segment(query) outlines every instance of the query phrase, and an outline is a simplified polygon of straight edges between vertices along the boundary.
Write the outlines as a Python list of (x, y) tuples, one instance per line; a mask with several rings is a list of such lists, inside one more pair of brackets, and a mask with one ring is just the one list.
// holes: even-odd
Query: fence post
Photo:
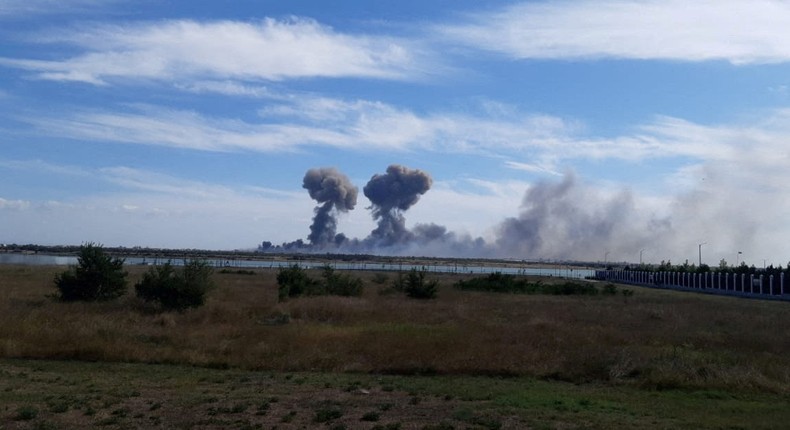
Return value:
[(759, 277), (759, 292), (760, 294), (764, 294), (764, 293), (763, 274), (760, 274)]
[(750, 291), (753, 295), (754, 291), (754, 274), (750, 274), (749, 279)]
[(770, 291), (770, 295), (773, 296), (774, 294), (774, 276), (772, 273), (769, 277)]
[(785, 294), (784, 281), (784, 276), (785, 276), (784, 272), (781, 272), (780, 277), (781, 288), (780, 289), (781, 294), (783, 295)]

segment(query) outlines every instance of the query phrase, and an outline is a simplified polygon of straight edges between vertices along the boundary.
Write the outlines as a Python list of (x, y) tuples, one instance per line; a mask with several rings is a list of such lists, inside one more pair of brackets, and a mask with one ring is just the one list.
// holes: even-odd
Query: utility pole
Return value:
[(641, 249), (640, 252), (640, 260), (639, 258), (640, 266), (641, 266), (643, 262), (642, 258), (642, 254), (645, 249)]
[(703, 265), (702, 264), (701, 253), (701, 249), (702, 245), (706, 244), (705, 242), (698, 244), (699, 258), (699, 266)]

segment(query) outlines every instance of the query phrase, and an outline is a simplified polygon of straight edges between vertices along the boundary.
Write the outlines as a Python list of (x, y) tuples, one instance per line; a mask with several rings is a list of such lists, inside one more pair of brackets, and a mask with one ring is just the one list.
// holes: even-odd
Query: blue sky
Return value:
[(790, 1), (736, 1), (412, 1), (388, 2), (254, 1), (0, 0), (0, 243), (78, 244), (89, 240), (107, 245), (226, 249), (251, 249), (264, 240), (279, 243), (307, 238), (315, 204), (301, 184), (308, 168), (335, 167), (360, 189), (356, 209), (337, 214), (337, 232), (362, 240), (377, 226), (362, 190), (369, 179), (395, 163), (430, 174), (433, 186), (402, 215), (409, 230), (430, 223), (445, 227), (442, 237), (375, 252), (527, 258), (638, 261), (640, 249), (647, 262), (696, 260), (701, 242), (705, 264), (740, 258), (752, 264), (785, 264), (790, 257), (790, 184), (790, 44)]

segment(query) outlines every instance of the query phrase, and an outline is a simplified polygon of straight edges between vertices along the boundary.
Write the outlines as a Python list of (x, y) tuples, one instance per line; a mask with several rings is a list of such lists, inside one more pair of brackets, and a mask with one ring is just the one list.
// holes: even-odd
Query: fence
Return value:
[(786, 276), (784, 272), (774, 275), (714, 272), (700, 273), (676, 272), (657, 272), (614, 270), (596, 270), (595, 279), (620, 283), (624, 283), (651, 287), (703, 292), (715, 294), (731, 295), (783, 300), (790, 300), (790, 275)]

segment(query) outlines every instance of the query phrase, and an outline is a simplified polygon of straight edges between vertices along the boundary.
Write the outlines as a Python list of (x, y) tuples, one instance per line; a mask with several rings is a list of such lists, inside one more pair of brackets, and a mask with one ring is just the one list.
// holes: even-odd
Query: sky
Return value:
[[(677, 0), (515, 1), (308, 1), (0, 0), (0, 243), (75, 244), (94, 242), (109, 246), (221, 249), (254, 249), (265, 240), (277, 245), (300, 240), (311, 251), (563, 260), (695, 263), (718, 265), (720, 261), (784, 265), (790, 260), (790, 15), (790, 1)], [(340, 187), (313, 192), (306, 182), (309, 171), (316, 184)], [(377, 191), (408, 194), (373, 195), (373, 183), (391, 186)]]

